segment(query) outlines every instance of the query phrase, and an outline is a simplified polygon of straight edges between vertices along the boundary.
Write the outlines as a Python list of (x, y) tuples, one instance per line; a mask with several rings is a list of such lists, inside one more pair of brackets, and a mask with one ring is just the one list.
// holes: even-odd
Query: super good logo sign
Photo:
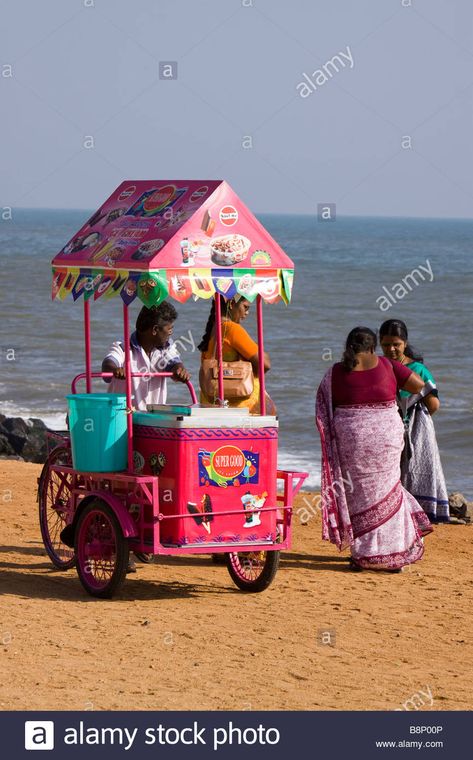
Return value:
[(219, 448), (214, 452), (200, 450), (198, 455), (199, 463), (199, 486), (215, 485), (223, 487), (245, 485), (251, 483), (258, 483), (259, 455), (251, 451), (243, 450), (236, 446), (226, 445)]

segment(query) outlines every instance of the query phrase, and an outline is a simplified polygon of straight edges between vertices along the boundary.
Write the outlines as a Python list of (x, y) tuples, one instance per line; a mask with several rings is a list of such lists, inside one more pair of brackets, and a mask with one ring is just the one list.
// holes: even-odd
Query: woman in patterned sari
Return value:
[(438, 409), (440, 405), (435, 379), (423, 362), (423, 358), (417, 355), (408, 342), (407, 327), (403, 321), (391, 319), (384, 322), (380, 329), (380, 344), (386, 357), (397, 360), (420, 376), (426, 384), (423, 392), (420, 397), (403, 390), (399, 393), (404, 414), (406, 444), (401, 459), (401, 477), (403, 485), (419, 502), (428, 516), (431, 522), (449, 522), (449, 510), (448, 493), (440, 457), (432, 416)]
[(367, 327), (356, 327), (349, 333), (342, 362), (336, 363), (325, 375), (318, 389), (316, 404), (316, 423), (321, 437), (322, 453), (322, 484), (321, 493), (323, 538), (332, 541), (341, 549), (351, 547), (351, 565), (353, 569), (374, 569), (396, 571), (421, 559), (424, 550), (422, 536), (432, 530), (429, 520), (419, 504), (403, 487), (400, 480), (400, 457), (404, 442), (404, 428), (396, 403), (396, 391), (402, 387), (412, 393), (420, 392), (425, 384), (418, 375), (398, 362), (375, 354), (376, 334)]

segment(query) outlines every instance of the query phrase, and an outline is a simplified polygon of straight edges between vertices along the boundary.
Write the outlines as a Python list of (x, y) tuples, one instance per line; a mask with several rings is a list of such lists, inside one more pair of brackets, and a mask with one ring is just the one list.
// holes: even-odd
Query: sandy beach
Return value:
[(370, 572), (354, 573), (349, 570), (347, 556), (321, 540), (318, 516), (304, 526), (295, 517), (293, 548), (283, 555), (277, 577), (266, 593), (245, 595), (235, 588), (225, 567), (213, 565), (208, 557), (162, 558), (152, 565), (138, 565), (137, 575), (128, 576), (119, 597), (106, 602), (86, 596), (73, 569), (63, 574), (53, 568), (43, 548), (37, 519), (36, 482), (41, 466), (3, 459), (0, 463), (1, 483), (0, 600), (0, 709), (118, 710), (122, 709), (239, 710), (394, 710), (398, 709), (467, 710), (473, 707), (472, 689), (473, 569), (471, 560), (472, 526), (439, 526), (426, 540), (425, 559), (398, 575)]

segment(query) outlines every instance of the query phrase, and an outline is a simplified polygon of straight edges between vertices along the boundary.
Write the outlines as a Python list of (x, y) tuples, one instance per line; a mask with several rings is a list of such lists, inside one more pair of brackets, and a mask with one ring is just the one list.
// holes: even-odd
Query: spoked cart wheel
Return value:
[(38, 493), (40, 529), (45, 548), (53, 564), (60, 570), (66, 570), (74, 566), (75, 562), (74, 551), (61, 541), (60, 534), (64, 527), (72, 522), (73, 517), (70, 504), (72, 475), (51, 471), (51, 465), (59, 465), (72, 466), (71, 451), (65, 446), (58, 446), (51, 451), (45, 463), (39, 480)]
[(77, 560), (77, 569), (80, 581), (87, 592), (93, 596), (103, 598), (110, 598), (119, 588), (125, 579), (129, 558), (128, 540), (124, 538), (120, 524), (112, 508), (103, 501), (96, 499), (85, 506), (78, 519), (75, 535), (75, 548)]
[(232, 579), (239, 589), (246, 592), (260, 592), (265, 590), (271, 583), (274, 578), (279, 566), (280, 551), (254, 551), (256, 552), (234, 553), (230, 553), (226, 555), (227, 561), (227, 567)]

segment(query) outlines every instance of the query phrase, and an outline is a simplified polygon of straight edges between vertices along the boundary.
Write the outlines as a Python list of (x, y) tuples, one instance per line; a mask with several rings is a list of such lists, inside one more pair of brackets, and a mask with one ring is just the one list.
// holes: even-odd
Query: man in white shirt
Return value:
[[(178, 350), (171, 337), (174, 323), (178, 315), (173, 305), (165, 301), (158, 306), (143, 307), (137, 317), (136, 330), (130, 337), (131, 357), (131, 372), (172, 372), (174, 381), (187, 382), (191, 376), (183, 364)], [(139, 410), (146, 411), (147, 404), (160, 404), (166, 402), (166, 378), (158, 377), (133, 377), (132, 382), (132, 394), (133, 406)], [(109, 352), (102, 362), (102, 372), (113, 372), (114, 378), (104, 380), (110, 383), (109, 392), (125, 394), (125, 355), (123, 344), (117, 341), (112, 344)]]

